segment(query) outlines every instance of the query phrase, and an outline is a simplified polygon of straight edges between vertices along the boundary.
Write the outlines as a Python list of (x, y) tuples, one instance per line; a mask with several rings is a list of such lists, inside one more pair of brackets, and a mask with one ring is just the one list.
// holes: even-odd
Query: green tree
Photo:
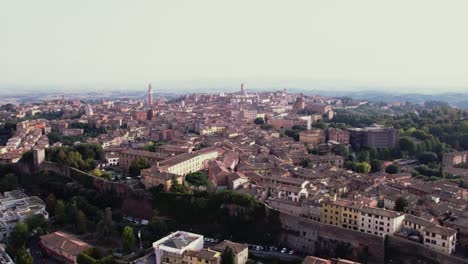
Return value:
[(97, 264), (97, 260), (87, 254), (89, 252), (85, 251), (78, 254), (77, 259), (77, 263), (80, 264)]
[(13, 190), (18, 188), (19, 185), (17, 176), (11, 173), (7, 173), (0, 181), (0, 192), (4, 192)]
[(168, 227), (165, 221), (161, 218), (156, 215), (154, 216), (153, 216), (148, 226), (148, 230), (151, 235), (151, 240), (155, 241), (156, 240), (166, 235), (169, 231)]
[(63, 225), (66, 221), (66, 214), (65, 205), (63, 201), (62, 200), (58, 200), (56, 204), (54, 212), (55, 220), (58, 225)]
[(221, 264), (234, 264), (235, 262), (235, 257), (232, 249), (228, 246), (226, 246), (226, 247), (223, 251), (221, 257)]
[[(76, 222), (76, 218), (78, 211), (77, 204), (76, 206), (76, 202), (73, 198), (66, 206), (66, 219), (67, 219), (66, 223), (69, 224), (75, 224)], [(76, 228), (76, 225), (75, 226)]]
[(304, 158), (301, 162), (301, 166), (304, 168), (306, 168), (310, 166), (311, 160), (308, 158)]
[(417, 144), (411, 138), (407, 137), (402, 137), (399, 142), (399, 146), (402, 151), (406, 151), (411, 155), (415, 154), (417, 150)]
[(29, 229), (26, 223), (25, 223), (21, 221), (17, 223), (17, 224), (10, 235), (8, 246), (7, 250), (10, 255), (15, 256), (18, 254), (20, 249), (24, 247), (25, 247), (27, 240), (29, 236)]
[(364, 151), (360, 152), (357, 156), (357, 157), (359, 161), (360, 162), (367, 162), (367, 164), (370, 160), (370, 152), (368, 151)]
[(438, 161), (438, 157), (436, 153), (432, 152), (423, 152), (418, 155), (418, 161), (423, 164), (428, 164), (432, 162), (436, 162)]
[(186, 187), (178, 182), (176, 177), (174, 174), (171, 179), (171, 184), (170, 191), (176, 193), (187, 193), (188, 191)]
[(91, 173), (93, 176), (100, 177), (102, 176), (102, 173), (100, 169), (98, 168), (96, 168), (92, 170)]
[(186, 175), (185, 180), (192, 185), (197, 186), (207, 186), (207, 188), (210, 184), (208, 177), (205, 173), (201, 172), (195, 172)]
[(349, 153), (348, 149), (345, 145), (341, 144), (337, 146), (332, 149), (332, 152), (335, 154), (346, 158), (347, 157)]
[(111, 180), (112, 176), (112, 174), (110, 172), (106, 171), (102, 173), (101, 177), (108, 180)]
[(353, 167), (355, 172), (360, 173), (369, 173), (371, 171), (371, 167), (369, 163), (365, 162), (357, 162), (359, 163), (354, 163), (354, 165)]
[(150, 166), (149, 162), (145, 159), (141, 157), (137, 157), (131, 164), (129, 168), (129, 174), (134, 177), (140, 175), (142, 169), (145, 169), (150, 167)]
[(46, 205), (46, 210), (49, 212), (54, 212), (55, 210), (56, 205), (57, 201), (55, 195), (52, 193), (50, 193), (47, 197), (45, 201)]
[(76, 231), (79, 233), (85, 233), (87, 230), (87, 219), (83, 211), (79, 210), (78, 211), (76, 215), (76, 219), (75, 221)]
[(382, 171), (383, 167), (383, 162), (379, 160), (373, 159), (375, 160), (372, 160), (370, 164), (371, 166), (371, 172), (378, 172)]
[(97, 228), (97, 232), (99, 236), (103, 239), (108, 239), (114, 234), (115, 230), (115, 224), (112, 219), (112, 213), (111, 208), (107, 207), (105, 210), (104, 216), (99, 222)]
[(23, 247), (22, 248), (18, 250), (18, 252), (16, 256), (16, 264), (31, 264), (33, 263), (33, 259), (29, 252)]
[(259, 117), (255, 119), (254, 122), (255, 124), (259, 125), (263, 125), (265, 122), (263, 118), (261, 117)]
[(37, 234), (40, 235), (44, 234), (46, 232), (47, 226), (47, 222), (43, 215), (39, 214), (37, 215), (32, 215), (28, 216), (25, 220), (25, 222), (28, 227), (28, 229), (29, 231), (36, 230)]
[(395, 202), (394, 210), (400, 212), (404, 212), (408, 205), (408, 203), (407, 199), (403, 197), (399, 197)]
[(401, 169), (400, 165), (393, 163), (395, 164), (392, 164), (386, 167), (385, 172), (391, 174), (395, 174), (400, 173)]
[(131, 227), (127, 226), (123, 229), (122, 236), (122, 244), (124, 251), (128, 252), (131, 251), (135, 244), (136, 240), (133, 229)]
[(60, 163), (64, 163), (67, 159), (67, 155), (63, 149), (60, 149), (58, 153), (57, 152), (56, 160)]

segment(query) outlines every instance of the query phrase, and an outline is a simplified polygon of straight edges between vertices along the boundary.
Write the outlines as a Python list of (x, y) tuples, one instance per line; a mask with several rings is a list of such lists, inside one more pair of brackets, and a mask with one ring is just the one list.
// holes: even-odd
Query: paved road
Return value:
[(298, 260), (302, 261), (303, 257), (295, 255), (291, 255), (279, 252), (273, 251), (262, 251), (250, 250), (249, 248), (249, 256), (263, 258), (269, 258), (278, 259), (283, 261), (290, 262)]

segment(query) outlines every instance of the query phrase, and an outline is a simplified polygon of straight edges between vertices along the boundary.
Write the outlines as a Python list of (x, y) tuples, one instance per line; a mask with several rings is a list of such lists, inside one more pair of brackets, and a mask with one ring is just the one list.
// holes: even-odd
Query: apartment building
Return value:
[(424, 245), (430, 248), (443, 253), (450, 254), (455, 251), (456, 243), (456, 230), (449, 228), (436, 225), (428, 227), (424, 229), (423, 236)]
[(145, 159), (151, 164), (157, 164), (157, 162), (161, 161), (169, 156), (166, 154), (140, 150), (130, 149), (129, 149), (121, 152), (120, 151), (119, 160), (119, 165), (121, 168), (128, 169), (133, 161), (137, 158), (140, 157)]
[(323, 129), (311, 129), (310, 130), (306, 130), (299, 133), (299, 141), (312, 147), (313, 148), (317, 148), (319, 144), (325, 143), (326, 139), (326, 135)]
[(282, 128), (286, 129), (290, 129), (294, 126), (301, 126), (306, 127), (308, 122), (307, 119), (303, 119), (299, 117), (286, 117), (281, 116), (277, 117), (273, 117), (268, 119), (267, 123), (272, 126), (276, 129), (282, 129)]
[(259, 182), (272, 199), (277, 199), (275, 198), (298, 202), (303, 198), (307, 198), (308, 194), (307, 187), (310, 183), (309, 181), (301, 179), (289, 177), (273, 176), (260, 176)]
[(172, 183), (172, 179), (175, 178), (178, 183), (182, 184), (184, 179), (183, 177), (188, 174), (194, 172), (207, 168), (209, 161), (215, 160), (220, 154), (218, 149), (214, 148), (208, 148), (190, 153), (185, 153), (163, 161), (156, 164), (147, 169), (141, 170), (142, 181), (146, 189), (154, 186), (163, 185), (166, 191), (170, 190)]
[(398, 231), (402, 228), (405, 215), (401, 213), (384, 209), (378, 208), (367, 207), (363, 207), (360, 211), (361, 211), (361, 220), (359, 230), (362, 232), (376, 235), (380, 236), (384, 236), (388, 234), (392, 234)]
[(422, 235), (424, 230), (428, 227), (435, 225), (434, 223), (418, 217), (412, 215), (406, 214), (403, 223), (403, 227), (406, 229), (410, 229), (416, 231), (420, 234)]
[(162, 185), (165, 191), (169, 191), (172, 186), (174, 178), (178, 184), (183, 184), (184, 178), (180, 175), (176, 175), (160, 170), (160, 168), (156, 166), (149, 167), (151, 168), (141, 170), (141, 178), (142, 182), (146, 189), (156, 186)]
[(321, 205), (321, 222), (342, 227), (354, 230), (359, 230), (361, 215), (361, 209), (366, 206), (371, 207), (376, 206), (376, 201), (368, 199), (365, 199), (354, 201), (343, 199), (339, 199), (337, 200), (324, 200)]
[(326, 200), (322, 202), (321, 207), (321, 222), (332, 225), (341, 226), (343, 213), (345, 207), (347, 208), (353, 204), (353, 202), (349, 200)]
[(161, 168), (161, 170), (166, 171), (173, 174), (180, 175), (184, 175), (201, 170), (207, 168), (208, 161), (217, 159), (220, 154), (218, 149), (214, 148), (207, 148), (195, 152), (182, 154), (165, 160), (158, 163), (157, 166)]
[(344, 145), (348, 145), (350, 140), (350, 135), (349, 131), (336, 128), (329, 128), (327, 131), (327, 138), (328, 140), (337, 142)]
[(119, 164), (120, 157), (119, 153), (115, 152), (106, 152), (105, 156), (106, 158), (106, 166), (118, 166)]
[(468, 162), (468, 151), (461, 152), (455, 151), (454, 152), (446, 153), (443, 154), (442, 165), (446, 167), (453, 167), (453, 166), (461, 164), (466, 163)]
[(45, 219), (48, 219), (48, 214), (45, 208), (45, 203), (39, 198), (35, 196), (28, 197), (24, 192), (18, 190), (6, 192), (2, 195), (0, 195), (0, 240), (7, 238), (16, 226), (19, 221), (24, 221), (28, 217), (32, 215), (43, 215)]
[(373, 126), (374, 127), (358, 128), (353, 128), (349, 129), (350, 135), (350, 143), (354, 148), (359, 149), (364, 147), (367, 148), (379, 149), (386, 148), (391, 148), (397, 146), (399, 142), (399, 131), (391, 127)]

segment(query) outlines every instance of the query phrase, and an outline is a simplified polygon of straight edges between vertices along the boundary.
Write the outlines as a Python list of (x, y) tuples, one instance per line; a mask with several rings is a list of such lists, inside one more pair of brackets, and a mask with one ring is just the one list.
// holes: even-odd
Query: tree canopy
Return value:
[(232, 249), (228, 246), (226, 246), (226, 247), (223, 251), (221, 255), (221, 264), (234, 264), (235, 262), (235, 257)]
[(391, 164), (386, 167), (385, 171), (390, 174), (395, 174), (400, 173), (401, 169), (400, 165), (393, 163), (395, 164)]
[(136, 240), (133, 229), (131, 227), (127, 226), (123, 229), (122, 234), (122, 244), (124, 251), (129, 252), (131, 251), (135, 244)]
[(149, 162), (145, 159), (141, 157), (137, 157), (131, 164), (129, 168), (129, 174), (134, 177), (140, 175), (141, 171), (142, 170), (150, 167), (150, 166)]
[(201, 172), (195, 172), (186, 175), (185, 180), (189, 183), (194, 186), (204, 186), (208, 187), (210, 184), (208, 177), (205, 173)]
[(404, 212), (407, 206), (408, 206), (408, 202), (406, 198), (402, 197), (400, 197), (395, 201), (395, 205), (394, 210), (400, 212)]
[(259, 117), (255, 119), (254, 122), (255, 124), (259, 125), (263, 125), (265, 122), (265, 120), (261, 117)]

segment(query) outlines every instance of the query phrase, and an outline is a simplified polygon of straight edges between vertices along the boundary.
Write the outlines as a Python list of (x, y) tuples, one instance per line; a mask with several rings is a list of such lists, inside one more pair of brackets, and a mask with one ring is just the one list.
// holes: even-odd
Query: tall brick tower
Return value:
[(152, 90), (152, 86), (153, 85), (149, 84), (148, 91), (148, 104), (150, 107), (153, 106), (153, 97)]

